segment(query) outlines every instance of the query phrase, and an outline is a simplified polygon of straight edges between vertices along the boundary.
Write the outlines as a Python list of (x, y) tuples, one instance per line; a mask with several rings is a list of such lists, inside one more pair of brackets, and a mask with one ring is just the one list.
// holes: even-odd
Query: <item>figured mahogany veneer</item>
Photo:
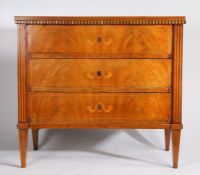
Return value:
[(31, 92), (29, 95), (30, 104), (29, 105), (29, 114), (31, 123), (53, 123), (60, 122), (58, 123), (67, 122), (81, 122), (85, 123), (90, 122), (104, 122), (109, 123), (114, 121), (119, 122), (166, 122), (166, 123), (170, 122), (171, 95), (168, 93), (103, 93), (47, 93)]
[(171, 59), (118, 59), (113, 61), (112, 59), (54, 59), (30, 59), (29, 64), (29, 87), (30, 91), (60, 91), (64, 92), (85, 91), (111, 91), (115, 92), (119, 91), (142, 92), (170, 92), (171, 88)]
[[(107, 25), (95, 26), (97, 25), (87, 26), (80, 25), (72, 26), (74, 25), (68, 26), (63, 25), (59, 26), (57, 25), (37, 26), (31, 25), (27, 27), (28, 37), (28, 53), (55, 53), (66, 54), (66, 57), (74, 57), (75, 59), (76, 55), (83, 57), (103, 57), (105, 58), (117, 55), (123, 57), (133, 57), (139, 55), (143, 56), (143, 58), (156, 57), (166, 58), (171, 57), (172, 43), (172, 25), (159, 25), (151, 26), (147, 25), (125, 26), (122, 25), (118, 26)], [(43, 43), (45, 40), (45, 44)]]
[(34, 151), (38, 149), (38, 131), (42, 128), (127, 128), (150, 129), (165, 129), (165, 149), (169, 151), (170, 139), (170, 134), (172, 130), (173, 158), (173, 167), (178, 168), (178, 157), (180, 141), (180, 132), (182, 128), (181, 113), (182, 57), (182, 45), (183, 25), (185, 22), (185, 17), (14, 17), (18, 27), (18, 115), (18, 124), (20, 145), (21, 167), (26, 167), (26, 150), (28, 135), (28, 128), (32, 129)]

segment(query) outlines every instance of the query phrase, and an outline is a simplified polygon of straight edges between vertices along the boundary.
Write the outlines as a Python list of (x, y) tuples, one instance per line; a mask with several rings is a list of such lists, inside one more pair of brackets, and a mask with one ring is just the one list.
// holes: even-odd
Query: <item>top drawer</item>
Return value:
[(60, 57), (73, 58), (170, 58), (172, 50), (172, 25), (115, 25), (75, 25), (31, 25), (27, 27), (28, 35), (28, 51), (33, 57), (40, 58), (45, 58), (45, 55), (60, 58)]

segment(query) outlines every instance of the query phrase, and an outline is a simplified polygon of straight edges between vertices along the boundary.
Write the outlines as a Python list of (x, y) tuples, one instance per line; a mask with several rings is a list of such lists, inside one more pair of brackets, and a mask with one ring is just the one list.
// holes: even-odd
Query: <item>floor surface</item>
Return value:
[[(183, 175), (200, 175), (200, 158), (196, 150), (199, 148), (194, 146), (194, 150), (187, 151), (187, 146), (184, 142), (184, 133), (182, 136), (179, 167), (178, 169), (171, 168), (172, 164), (172, 151), (164, 151), (164, 134), (163, 130), (100, 130), (88, 129), (86, 130), (40, 130), (40, 149), (37, 151), (33, 151), (31, 137), (29, 137), (29, 141), (27, 163), (27, 168), (23, 169), (19, 167), (20, 163), (19, 154), (18, 150), (14, 149), (6, 150), (0, 150), (0, 175), (6, 174), (7, 175), (42, 175), (46, 174), (51, 175), (108, 175), (125, 175), (142, 174)], [(18, 145), (18, 143), (14, 143), (13, 148)]]

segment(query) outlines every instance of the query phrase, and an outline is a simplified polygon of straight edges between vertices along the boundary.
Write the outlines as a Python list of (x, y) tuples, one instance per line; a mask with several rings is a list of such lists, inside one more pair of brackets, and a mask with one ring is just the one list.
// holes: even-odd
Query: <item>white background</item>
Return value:
[[(200, 13), (198, 0), (101, 0), (97, 1), (93, 0), (56, 0), (52, 1), (48, 0), (0, 0), (0, 175), (5, 174), (31, 174), (47, 174), (88, 175), (121, 174), (125, 175), (134, 174), (172, 174), (191, 175), (200, 173), (200, 111), (200, 106), (199, 102), (200, 92), (200, 59), (199, 55), (200, 49)], [(18, 136), (16, 127), (17, 119), (17, 56), (16, 33), (16, 26), (14, 23), (14, 16), (19, 16), (21, 15), (27, 16), (32, 15), (79, 16), (89, 15), (102, 16), (147, 16), (152, 15), (165, 16), (182, 15), (187, 17), (187, 25), (184, 26), (184, 54), (183, 77), (183, 120), (184, 128), (182, 133), (180, 154), (179, 169), (175, 170), (171, 168), (172, 164), (172, 152), (164, 152), (164, 136), (162, 130), (67, 130), (40, 130), (40, 150), (36, 152), (32, 151), (32, 146), (31, 137), (29, 137), (29, 150), (26, 170), (19, 168)]]

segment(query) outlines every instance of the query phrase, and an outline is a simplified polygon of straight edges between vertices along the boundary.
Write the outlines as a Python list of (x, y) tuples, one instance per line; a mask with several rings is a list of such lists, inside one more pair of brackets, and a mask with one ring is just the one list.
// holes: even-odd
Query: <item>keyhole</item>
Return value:
[(102, 105), (101, 104), (97, 104), (97, 108), (98, 110), (102, 110)]
[(101, 71), (97, 71), (96, 74), (97, 76), (101, 76), (102, 74), (102, 72)]
[(97, 42), (100, 43), (102, 42), (102, 37), (100, 36), (97, 37)]

